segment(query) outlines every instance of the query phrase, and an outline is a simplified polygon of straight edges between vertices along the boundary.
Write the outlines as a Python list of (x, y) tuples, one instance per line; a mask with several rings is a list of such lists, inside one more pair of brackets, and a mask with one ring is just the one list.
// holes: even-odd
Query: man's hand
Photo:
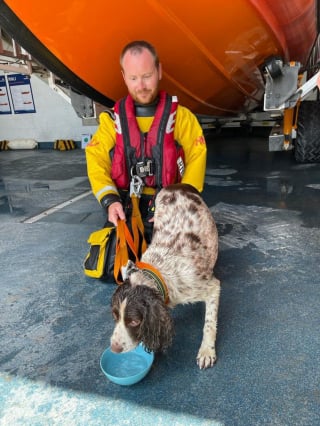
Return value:
[(114, 224), (116, 226), (119, 219), (121, 220), (125, 220), (125, 215), (122, 204), (119, 202), (113, 202), (108, 208), (108, 220)]

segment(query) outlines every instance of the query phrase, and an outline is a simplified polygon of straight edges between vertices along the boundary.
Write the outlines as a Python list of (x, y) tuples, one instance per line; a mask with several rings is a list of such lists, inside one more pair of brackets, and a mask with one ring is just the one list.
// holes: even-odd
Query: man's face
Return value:
[(161, 64), (157, 70), (152, 54), (147, 49), (143, 49), (141, 53), (133, 52), (128, 51), (123, 58), (122, 63), (122, 74), (129, 93), (135, 101), (141, 104), (148, 104), (154, 101), (158, 94), (159, 81), (160, 81), (162, 75)]

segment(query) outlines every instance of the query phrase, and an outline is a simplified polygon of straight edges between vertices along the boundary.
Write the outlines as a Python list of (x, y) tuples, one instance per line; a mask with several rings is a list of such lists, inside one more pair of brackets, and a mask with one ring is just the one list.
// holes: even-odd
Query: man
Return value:
[(115, 104), (114, 115), (107, 112), (101, 113), (99, 127), (86, 148), (86, 154), (88, 175), (94, 195), (107, 213), (108, 220), (116, 226), (118, 219), (125, 219), (124, 204), (131, 182), (140, 197), (140, 210), (146, 227), (153, 221), (150, 206), (157, 190), (169, 184), (181, 182), (191, 184), (201, 192), (203, 188), (206, 163), (206, 145), (202, 130), (195, 116), (186, 108), (178, 104), (176, 97), (172, 97), (158, 88), (162, 75), (162, 69), (157, 53), (152, 45), (145, 41), (134, 41), (126, 46), (121, 53), (120, 60), (121, 71), (128, 90), (128, 96)]

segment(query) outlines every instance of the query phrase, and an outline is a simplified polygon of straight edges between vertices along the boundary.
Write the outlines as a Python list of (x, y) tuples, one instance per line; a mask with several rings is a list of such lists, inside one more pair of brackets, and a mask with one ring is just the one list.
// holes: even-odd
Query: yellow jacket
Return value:
[[(88, 177), (92, 188), (93, 193), (99, 202), (105, 196), (111, 194), (118, 194), (118, 191), (111, 177), (111, 163), (110, 152), (115, 145), (116, 133), (113, 120), (108, 113), (102, 112), (99, 118), (100, 123), (98, 128), (85, 150), (86, 154), (87, 168)], [(194, 114), (188, 109), (178, 104), (174, 134), (174, 139), (183, 147), (185, 158), (185, 168), (182, 183), (192, 184), (200, 193), (203, 189), (206, 165), (206, 158), (207, 152), (206, 145), (202, 130), (200, 125)], [(136, 117), (140, 130), (144, 133), (148, 132), (154, 117)], [(144, 188), (144, 193), (152, 193), (153, 189)]]

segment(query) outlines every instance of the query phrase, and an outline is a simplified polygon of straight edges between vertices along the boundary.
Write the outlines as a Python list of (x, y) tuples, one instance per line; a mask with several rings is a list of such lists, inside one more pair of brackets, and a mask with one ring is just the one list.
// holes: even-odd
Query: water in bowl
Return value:
[(112, 365), (110, 365), (108, 369), (113, 376), (120, 377), (126, 377), (133, 376), (139, 373), (148, 367), (147, 360), (143, 357), (139, 355), (134, 353), (130, 353), (130, 355), (124, 353), (123, 356), (117, 356), (112, 359)]

